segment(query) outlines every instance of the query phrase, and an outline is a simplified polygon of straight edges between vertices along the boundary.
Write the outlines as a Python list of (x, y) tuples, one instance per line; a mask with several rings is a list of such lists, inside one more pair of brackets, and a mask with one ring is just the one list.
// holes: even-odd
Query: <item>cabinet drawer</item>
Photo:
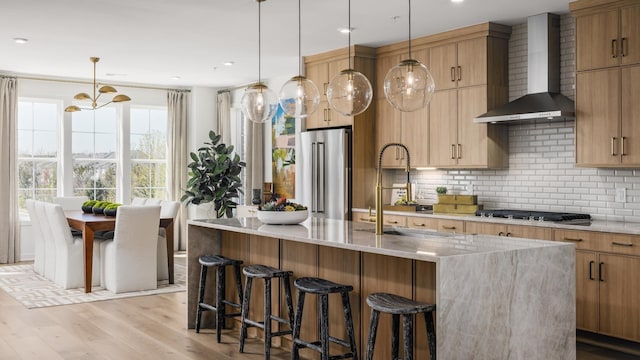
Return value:
[(577, 249), (632, 255), (640, 255), (640, 236), (614, 234), (610, 233), (598, 232), (574, 231), (570, 230), (556, 230), (554, 234), (554, 240), (559, 241), (574, 242)]
[(358, 222), (376, 223), (376, 218), (374, 213), (370, 217), (368, 213), (360, 212), (355, 212), (352, 214), (353, 220), (353, 221)]
[(407, 219), (405, 216), (397, 215), (390, 215), (384, 214), (383, 219), (383, 225), (386, 226), (393, 226), (406, 227), (407, 225)]
[(407, 225), (409, 228), (420, 229), (434, 230), (439, 232), (462, 233), (463, 229), (464, 222), (458, 220), (438, 219), (434, 218), (414, 217), (409, 216), (407, 219)]

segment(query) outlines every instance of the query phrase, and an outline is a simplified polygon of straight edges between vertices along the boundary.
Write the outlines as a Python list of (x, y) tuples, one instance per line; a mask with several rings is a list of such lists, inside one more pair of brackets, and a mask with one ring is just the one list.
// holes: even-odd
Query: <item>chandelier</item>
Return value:
[(98, 100), (102, 94), (110, 94), (117, 93), (117, 90), (113, 86), (104, 85), (98, 88), (98, 85), (96, 81), (96, 63), (101, 59), (97, 57), (90, 57), (90, 60), (93, 64), (93, 96), (83, 92), (75, 95), (73, 99), (83, 101), (88, 99), (91, 103), (90, 107), (80, 107), (75, 105), (71, 105), (65, 108), (65, 112), (75, 112), (83, 110), (97, 110), (111, 103), (116, 103), (129, 101), (132, 99), (128, 96), (123, 94), (118, 94), (113, 97), (111, 101), (102, 104), (98, 104)]

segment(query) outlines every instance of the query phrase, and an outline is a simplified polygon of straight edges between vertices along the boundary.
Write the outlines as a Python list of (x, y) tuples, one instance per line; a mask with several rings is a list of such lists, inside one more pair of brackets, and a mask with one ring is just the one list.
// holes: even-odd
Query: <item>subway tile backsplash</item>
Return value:
[[(548, 123), (532, 123), (509, 125), (509, 168), (498, 170), (419, 170), (411, 173), (416, 198), (421, 203), (429, 204), (437, 202), (435, 186), (447, 186), (451, 194), (477, 194), (479, 202), (486, 208), (505, 208), (550, 211), (562, 211), (588, 213), (599, 220), (640, 222), (640, 169), (575, 168), (575, 141), (574, 120)], [(512, 100), (525, 94), (527, 86), (527, 23), (514, 26), (509, 46), (509, 75), (510, 87), (509, 96)], [(574, 21), (569, 14), (561, 16), (561, 93), (573, 99), (575, 82)], [(616, 202), (616, 191), (620, 188), (626, 188), (626, 203)], [(406, 180), (404, 171), (395, 171), (394, 176), (398, 184)]]

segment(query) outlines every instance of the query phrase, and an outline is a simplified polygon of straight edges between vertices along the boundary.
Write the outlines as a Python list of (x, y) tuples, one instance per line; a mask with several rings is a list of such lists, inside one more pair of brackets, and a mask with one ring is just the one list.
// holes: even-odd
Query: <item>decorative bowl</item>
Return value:
[(308, 210), (288, 211), (267, 211), (257, 210), (257, 219), (266, 224), (282, 225), (291, 224), (297, 224), (307, 219), (308, 215)]

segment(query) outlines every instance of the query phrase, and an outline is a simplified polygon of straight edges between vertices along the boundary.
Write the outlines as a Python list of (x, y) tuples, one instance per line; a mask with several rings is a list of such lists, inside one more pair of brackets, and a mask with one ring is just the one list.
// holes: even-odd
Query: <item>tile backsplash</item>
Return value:
[[(437, 202), (435, 186), (447, 186), (451, 194), (477, 194), (479, 202), (489, 209), (504, 208), (549, 211), (562, 211), (588, 213), (594, 218), (602, 220), (640, 222), (640, 169), (579, 168), (575, 166), (575, 141), (574, 120), (548, 123), (533, 123), (509, 125), (509, 168), (498, 170), (419, 170), (411, 172), (411, 180), (414, 184), (416, 199), (421, 203), (429, 204)], [(510, 100), (525, 95), (527, 84), (527, 23), (514, 26), (509, 46), (509, 62)], [(568, 14), (561, 17), (561, 93), (573, 99), (575, 82), (574, 25), (572, 17)], [(626, 188), (626, 202), (616, 202), (616, 189)], [(406, 173), (396, 170), (393, 175), (396, 183), (406, 182)]]

